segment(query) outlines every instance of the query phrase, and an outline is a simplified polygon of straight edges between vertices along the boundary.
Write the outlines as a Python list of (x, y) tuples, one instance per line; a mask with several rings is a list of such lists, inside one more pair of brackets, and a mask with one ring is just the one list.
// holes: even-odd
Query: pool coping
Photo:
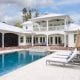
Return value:
[(0, 54), (6, 54), (11, 52), (20, 51), (29, 50), (27, 49), (14, 49), (12, 50), (8, 50), (0, 51)]

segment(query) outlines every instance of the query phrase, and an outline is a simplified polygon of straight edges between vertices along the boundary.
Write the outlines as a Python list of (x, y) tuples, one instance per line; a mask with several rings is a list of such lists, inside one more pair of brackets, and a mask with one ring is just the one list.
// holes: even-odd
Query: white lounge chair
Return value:
[(62, 63), (65, 65), (66, 64), (73, 60), (77, 54), (77, 49), (75, 49), (75, 50), (67, 55), (62, 54), (64, 55), (60, 54), (62, 55), (56, 53), (55, 55), (55, 53), (48, 58), (46, 60), (46, 64), (49, 63), (50, 65), (51, 62)]

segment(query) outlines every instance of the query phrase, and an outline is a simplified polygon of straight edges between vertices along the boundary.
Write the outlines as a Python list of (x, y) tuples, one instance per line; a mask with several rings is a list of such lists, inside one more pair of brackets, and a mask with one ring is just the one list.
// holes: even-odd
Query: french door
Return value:
[(55, 44), (59, 45), (63, 42), (62, 41), (60, 36), (56, 36), (55, 39)]

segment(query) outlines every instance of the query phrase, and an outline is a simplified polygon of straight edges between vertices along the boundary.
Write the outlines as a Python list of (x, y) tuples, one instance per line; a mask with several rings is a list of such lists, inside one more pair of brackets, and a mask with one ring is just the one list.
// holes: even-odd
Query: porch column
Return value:
[(24, 45), (26, 45), (26, 34), (24, 37)]
[(66, 41), (67, 43), (66, 39), (67, 40), (66, 38), (66, 34), (64, 34), (64, 47), (68, 46), (67, 45)]
[(40, 37), (38, 37), (38, 44), (40, 44)]
[(2, 33), (2, 48), (4, 48), (4, 33)]
[(67, 30), (68, 29), (67, 22), (68, 22), (67, 17), (66, 17), (64, 21), (65, 25), (65, 29)]
[(32, 34), (32, 46), (34, 46), (34, 41), (33, 40), (34, 36)]
[(47, 27), (47, 32), (48, 30), (48, 23), (49, 25), (48, 21), (49, 20), (46, 21)]
[(46, 43), (47, 41), (46, 45), (48, 46), (48, 34), (47, 37), (46, 41), (47, 39)]

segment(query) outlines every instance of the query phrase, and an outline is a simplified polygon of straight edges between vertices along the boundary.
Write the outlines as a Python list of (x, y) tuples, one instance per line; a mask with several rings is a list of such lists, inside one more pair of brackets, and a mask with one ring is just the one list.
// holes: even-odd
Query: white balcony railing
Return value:
[(40, 27), (40, 31), (47, 31), (47, 27)]
[[(64, 30), (64, 25), (60, 25), (62, 26), (50, 26), (48, 27), (48, 31), (59, 31)], [(39, 26), (41, 27), (35, 27), (34, 26), (33, 31), (47, 31), (47, 27), (43, 27)]]
[(45, 27), (35, 27), (34, 26), (33, 31), (47, 31), (47, 28)]
[(33, 30), (34, 31), (39, 31), (39, 28), (38, 27), (34, 27)]
[(64, 30), (64, 25), (60, 25), (62, 26), (50, 26), (48, 27), (48, 31), (59, 31)]

